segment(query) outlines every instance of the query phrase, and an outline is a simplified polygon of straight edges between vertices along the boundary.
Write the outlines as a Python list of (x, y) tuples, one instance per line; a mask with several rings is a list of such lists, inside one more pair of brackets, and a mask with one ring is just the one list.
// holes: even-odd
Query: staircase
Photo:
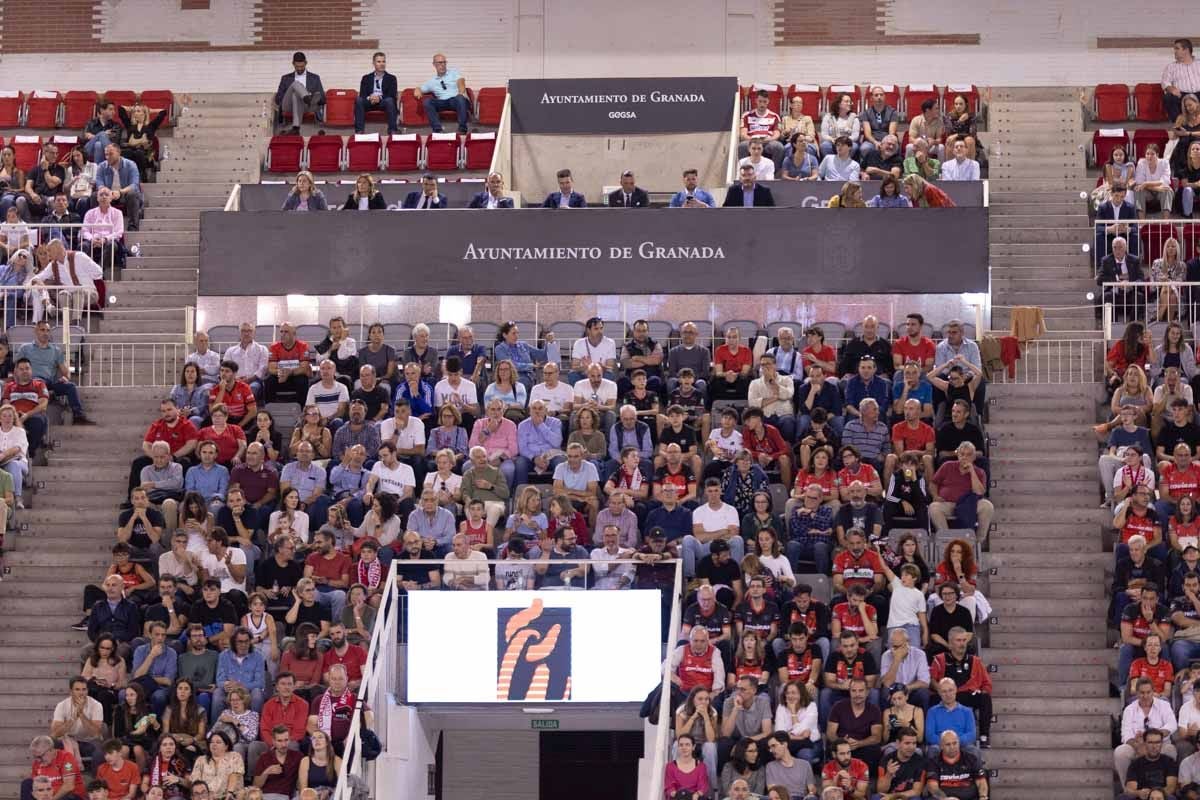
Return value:
[(67, 678), (79, 672), (79, 654), (87, 635), (69, 629), (82, 615), (82, 591), (86, 584), (99, 582), (109, 564), (119, 506), (125, 491), (129, 465), (150, 422), (157, 416), (159, 399), (178, 376), (185, 351), (185, 307), (196, 305), (200, 213), (223, 208), (234, 183), (258, 179), (261, 146), (269, 129), (266, 98), (246, 95), (198, 95), (178, 98), (181, 109), (176, 127), (162, 134), (164, 160), (156, 183), (143, 185), (147, 205), (140, 230), (127, 233), (127, 247), (139, 246), (140, 255), (130, 257), (119, 281), (109, 283), (110, 304), (92, 324), (80, 377), (82, 385), (113, 387), (82, 389), (83, 405), (97, 426), (72, 427), (53, 403), (48, 465), (34, 468), (26, 496), (27, 509), (17, 517), (22, 530), (6, 538), (5, 572), (0, 589), (0, 800), (16, 797), (20, 780), (29, 774), (28, 742), (36, 735), (48, 732), (54, 706), (67, 695)]
[(989, 138), (985, 140), (990, 158), (989, 206), (990, 214), (989, 235), (992, 276), (993, 329), (1009, 329), (1008, 306), (1033, 305), (1046, 308), (1047, 326), (1058, 338), (1091, 338), (1098, 326), (1085, 294), (1096, 289), (1090, 253), (1082, 252), (1082, 245), (1093, 240), (1085, 201), (1079, 197), (1088, 182), (1080, 146), (1084, 138), (1078, 97), (1068, 89), (995, 89), (989, 112)]

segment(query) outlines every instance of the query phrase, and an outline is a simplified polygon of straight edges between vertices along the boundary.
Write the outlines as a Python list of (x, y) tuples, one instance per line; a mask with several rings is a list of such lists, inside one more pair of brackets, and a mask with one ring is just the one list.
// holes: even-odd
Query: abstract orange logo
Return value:
[(497, 701), (565, 701), (570, 699), (571, 683), (571, 608), (545, 608), (540, 598), (535, 598), (528, 608), (497, 608), (498, 663), (497, 668)]

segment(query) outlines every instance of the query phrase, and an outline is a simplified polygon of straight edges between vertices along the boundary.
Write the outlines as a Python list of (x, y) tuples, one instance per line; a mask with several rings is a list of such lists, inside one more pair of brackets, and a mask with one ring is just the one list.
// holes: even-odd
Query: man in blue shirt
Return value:
[(17, 351), (16, 359), (28, 359), (34, 377), (43, 381), (50, 393), (56, 397), (65, 396), (72, 411), (72, 423), (76, 425), (91, 425), (96, 424), (85, 416), (76, 385), (68, 379), (69, 372), (62, 349), (50, 341), (50, 323), (42, 319), (34, 326), (34, 342), (27, 342)]
[(670, 207), (675, 208), (685, 207), (690, 208), (709, 208), (717, 206), (715, 200), (711, 194), (704, 189), (698, 187), (698, 170), (694, 168), (688, 168), (682, 172), (684, 189), (675, 194), (670, 202)]
[(556, 417), (548, 416), (544, 401), (535, 400), (529, 406), (530, 416), (518, 425), (517, 430), (519, 454), (515, 460), (514, 482), (516, 486), (528, 483), (531, 470), (538, 475), (550, 477), (559, 463), (567, 459), (561, 447), (563, 442), (561, 421)]
[(113, 193), (112, 204), (124, 212), (127, 230), (135, 232), (139, 228), (142, 203), (142, 193), (138, 168), (132, 160), (121, 157), (119, 145), (109, 144), (104, 150), (105, 160), (99, 164), (96, 174), (96, 186), (109, 188)]
[(660, 484), (660, 493), (661, 505), (648, 512), (646, 523), (646, 529), (657, 528), (663, 532), (667, 541), (672, 542), (692, 533), (693, 526), (691, 510), (678, 503), (679, 488), (674, 482), (665, 481)]
[(458, 133), (463, 134), (468, 132), (467, 123), (470, 111), (466, 90), (465, 80), (456, 69), (448, 69), (446, 55), (439, 53), (433, 56), (433, 64), (436, 74), (413, 91), (415, 96), (420, 101), (423, 94), (433, 94), (422, 102), (433, 132), (442, 132), (442, 127), (439, 115), (442, 110), (456, 111), (458, 123)]
[(869, 397), (875, 400), (880, 409), (889, 409), (891, 404), (891, 387), (888, 382), (876, 374), (876, 363), (872, 356), (863, 356), (858, 365), (858, 377), (849, 379), (846, 384), (844, 413), (847, 422), (860, 416), (859, 406), (862, 399)]
[(156, 713), (161, 715), (167, 704), (170, 688), (177, 676), (177, 665), (178, 653), (166, 644), (167, 626), (158, 620), (149, 624), (149, 642), (142, 644), (136, 648), (133, 658), (133, 671), (130, 677), (130, 683), (139, 683), (146, 691), (146, 695)]
[(933, 759), (940, 748), (941, 738), (947, 731), (955, 733), (962, 747), (976, 757), (981, 757), (976, 742), (976, 722), (973, 710), (957, 702), (957, 687), (951, 678), (943, 678), (936, 687), (942, 702), (930, 708), (926, 715), (925, 734), (928, 756)]
[(213, 514), (216, 514), (224, 503), (229, 483), (229, 473), (226, 467), (216, 463), (217, 445), (211, 441), (206, 441), (199, 448), (200, 464), (188, 470), (185, 477), (185, 491), (199, 494)]

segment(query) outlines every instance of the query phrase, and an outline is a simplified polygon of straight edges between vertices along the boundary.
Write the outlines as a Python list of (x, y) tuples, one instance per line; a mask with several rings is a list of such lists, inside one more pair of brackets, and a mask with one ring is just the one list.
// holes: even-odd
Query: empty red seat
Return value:
[(421, 146), (417, 134), (394, 134), (388, 137), (386, 144), (385, 169), (390, 172), (414, 171), (419, 169)]
[(909, 120), (921, 113), (921, 105), (928, 99), (932, 99), (940, 105), (940, 92), (934, 84), (909, 84), (904, 90), (903, 109), (904, 117)]
[(62, 97), (58, 91), (36, 90), (27, 98), (25, 127), (40, 129), (53, 129), (59, 126), (59, 114)]
[[(800, 97), (803, 101), (803, 113), (819, 121), (820, 115), (823, 111), (821, 101), (822, 97), (820, 87), (813, 84), (792, 84), (787, 91), (788, 104), (793, 97)], [(785, 116), (790, 111), (790, 105), (785, 105), (782, 112)]]
[(1163, 103), (1163, 93), (1160, 83), (1139, 83), (1134, 86), (1133, 94), (1134, 118), (1139, 121), (1154, 122), (1159, 122), (1167, 118)]
[(64, 164), (69, 164), (71, 150), (79, 146), (81, 137), (77, 135), (60, 135), (56, 134), (50, 140), (58, 147), (58, 152), (57, 163)]
[(358, 96), (357, 90), (351, 89), (331, 89), (326, 94), (326, 102), (325, 123), (329, 126), (354, 126), (354, 111)]
[(1101, 84), (1096, 86), (1093, 96), (1093, 111), (1097, 122), (1109, 122), (1124, 121), (1129, 118), (1130, 100), (1130, 91), (1128, 85), (1121, 83), (1119, 84)]
[(401, 91), (401, 106), (400, 110), (401, 122), (405, 127), (422, 126), (429, 124), (424, 111), (423, 100), (414, 96), (415, 89), (411, 87)]
[(173, 125), (174, 119), (174, 96), (172, 90), (142, 90), (139, 101), (151, 110), (151, 119), (157, 110), (166, 109), (168, 113), (161, 127), (169, 127)]
[(952, 108), (954, 96), (963, 95), (967, 101), (968, 105), (968, 110), (975, 114), (979, 114), (981, 109), (979, 92), (976, 86), (972, 84), (947, 84), (943, 97), (945, 108)]
[(1117, 147), (1124, 147), (1128, 158), (1129, 140), (1129, 134), (1123, 129), (1102, 129), (1094, 132), (1091, 149), (1091, 160), (1094, 165), (1100, 166), (1108, 163), (1112, 153)]
[(82, 129), (95, 117), (98, 98), (98, 93), (94, 91), (78, 90), (73, 90), (65, 93), (64, 98), (64, 112), (63, 127), (71, 129)]
[(465, 151), (465, 168), (471, 170), (486, 169), (490, 167), (496, 144), (496, 135), (493, 131), (486, 133), (472, 133), (467, 136), (463, 144)]
[(1164, 129), (1137, 129), (1133, 135), (1133, 154), (1130, 160), (1144, 157), (1146, 145), (1153, 144), (1157, 145), (1158, 154), (1162, 156), (1168, 140), (1168, 132)]
[(486, 87), (479, 90), (477, 100), (476, 116), (478, 124), (488, 126), (495, 126), (499, 125), (508, 90), (504, 87)]
[(341, 136), (326, 134), (311, 136), (307, 142), (307, 168), (314, 173), (331, 173), (341, 171), (342, 167), (344, 143)]
[(8, 143), (13, 149), (16, 163), (19, 168), (26, 172), (36, 166), (40, 158), (40, 153), (43, 141), (41, 136), (35, 135), (17, 135)]
[(133, 106), (136, 102), (137, 96), (135, 92), (131, 90), (108, 90), (102, 95), (102, 100), (110, 102), (120, 106)]
[(25, 99), (23, 92), (15, 90), (2, 90), (0, 94), (0, 127), (11, 128), (20, 127)]
[(379, 169), (381, 165), (382, 143), (378, 132), (368, 134), (357, 134), (350, 136), (347, 145), (347, 168), (353, 172), (371, 172)]
[(294, 173), (301, 170), (304, 147), (304, 138), (298, 135), (279, 135), (272, 137), (268, 145), (267, 170), (273, 173)]
[(457, 169), (459, 165), (459, 136), (455, 133), (444, 132), (440, 133), (432, 133), (426, 137), (424, 144), (426, 157), (426, 169), (444, 171)]

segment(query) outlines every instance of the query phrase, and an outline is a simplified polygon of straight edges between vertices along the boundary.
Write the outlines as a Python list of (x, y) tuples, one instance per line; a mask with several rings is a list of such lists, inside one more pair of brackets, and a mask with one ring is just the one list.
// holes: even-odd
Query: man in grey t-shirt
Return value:
[(771, 735), (773, 727), (773, 718), (767, 694), (758, 692), (758, 679), (749, 675), (743, 675), (737, 682), (737, 687), (733, 694), (724, 701), (721, 717), (722, 721), (718, 746), (719, 761), (724, 764), (737, 741), (746, 738), (753, 739), (760, 742)]
[(668, 354), (667, 370), (668, 376), (668, 391), (673, 391), (677, 384), (679, 371), (685, 368), (691, 368), (697, 378), (697, 388), (703, 391), (705, 387), (704, 378), (711, 372), (711, 356), (707, 347), (697, 343), (698, 329), (693, 322), (685, 322), (680, 328), (681, 344), (671, 348)]
[(773, 760), (767, 764), (765, 772), (767, 786), (780, 785), (785, 787), (792, 798), (816, 799), (816, 781), (810, 764), (806, 761), (794, 758), (788, 748), (788, 733), (780, 731), (771, 735), (766, 742)]

